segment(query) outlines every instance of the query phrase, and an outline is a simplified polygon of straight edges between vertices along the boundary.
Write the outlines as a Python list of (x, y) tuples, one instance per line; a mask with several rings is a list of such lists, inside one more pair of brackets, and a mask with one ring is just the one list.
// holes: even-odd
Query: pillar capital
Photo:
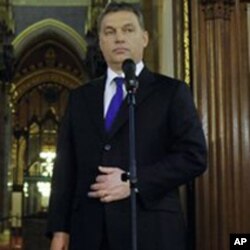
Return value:
[(220, 19), (229, 20), (232, 9), (233, 8), (235, 4), (235, 0), (201, 0), (201, 4), (203, 5), (203, 10), (205, 14), (206, 19), (209, 20)]
[(221, 3), (227, 5), (227, 4), (231, 5), (236, 3), (234, 2), (237, 0), (201, 0), (201, 2), (200, 0), (201, 4), (206, 5), (210, 4), (214, 4)]

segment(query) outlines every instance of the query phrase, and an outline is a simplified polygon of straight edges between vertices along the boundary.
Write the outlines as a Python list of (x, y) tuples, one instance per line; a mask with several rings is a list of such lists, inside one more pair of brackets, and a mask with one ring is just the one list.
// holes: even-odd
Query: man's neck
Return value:
[(116, 66), (112, 65), (113, 66), (108, 65), (109, 68), (117, 74), (119, 75), (123, 73), (122, 69), (122, 65), (114, 65)]

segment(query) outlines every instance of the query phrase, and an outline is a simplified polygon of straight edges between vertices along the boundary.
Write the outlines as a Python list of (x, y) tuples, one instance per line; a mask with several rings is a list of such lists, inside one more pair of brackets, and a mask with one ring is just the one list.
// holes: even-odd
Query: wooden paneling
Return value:
[(203, 5), (198, 1), (192, 1), (192, 42), (193, 52), (193, 90), (198, 109), (201, 116), (208, 143), (209, 153), (209, 169), (205, 175), (197, 181), (197, 250), (229, 250), (229, 233), (250, 233), (250, 190), (249, 180), (250, 176), (250, 137), (249, 133), (250, 125), (250, 84), (248, 58), (246, 3), (239, 1), (217, 1), (203, 1)]

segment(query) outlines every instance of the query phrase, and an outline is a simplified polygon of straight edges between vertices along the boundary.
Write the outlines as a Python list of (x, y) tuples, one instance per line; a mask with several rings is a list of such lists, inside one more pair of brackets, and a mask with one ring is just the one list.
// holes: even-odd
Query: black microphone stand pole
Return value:
[(135, 71), (136, 67), (134, 61), (131, 59), (126, 59), (123, 63), (122, 67), (125, 74), (126, 87), (127, 93), (127, 97), (129, 113), (129, 173), (125, 178), (130, 181), (130, 187), (131, 193), (130, 197), (131, 205), (131, 249), (127, 250), (137, 250), (137, 212), (136, 193), (138, 192), (137, 185), (136, 157), (135, 128), (135, 112), (136, 100), (135, 96), (138, 85), (138, 82), (135, 75)]
[(136, 160), (135, 145), (135, 112), (136, 100), (135, 95), (136, 91), (136, 87), (130, 87), (132, 88), (127, 87), (128, 95), (129, 118), (129, 174), (128, 178), (130, 182), (131, 196), (130, 195), (131, 205), (131, 227), (132, 239), (131, 237), (132, 243), (132, 250), (137, 250), (137, 209), (136, 204), (137, 182)]

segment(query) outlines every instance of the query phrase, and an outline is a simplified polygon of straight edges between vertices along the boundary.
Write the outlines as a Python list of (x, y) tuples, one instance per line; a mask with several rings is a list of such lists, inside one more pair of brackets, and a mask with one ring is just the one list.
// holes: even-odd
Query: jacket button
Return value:
[(106, 144), (104, 147), (105, 152), (106, 151), (110, 151), (111, 149), (111, 145), (110, 144)]

